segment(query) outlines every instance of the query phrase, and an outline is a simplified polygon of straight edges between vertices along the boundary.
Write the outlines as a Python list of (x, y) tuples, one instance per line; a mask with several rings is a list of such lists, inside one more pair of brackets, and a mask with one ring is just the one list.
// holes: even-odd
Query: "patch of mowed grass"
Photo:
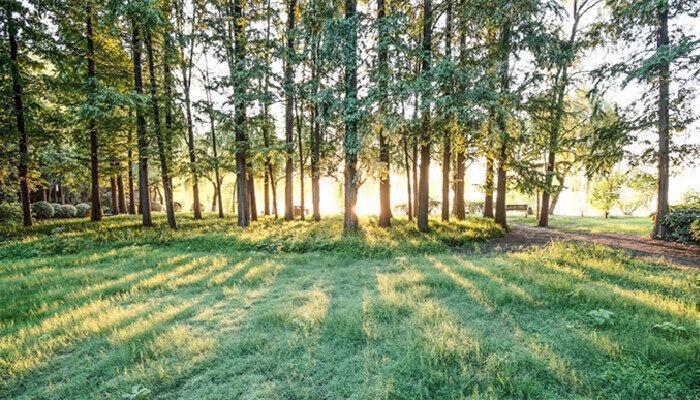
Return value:
[(188, 215), (178, 215), (178, 229), (174, 231), (168, 228), (163, 215), (157, 214), (154, 228), (142, 228), (139, 216), (123, 216), (109, 217), (97, 224), (85, 219), (39, 221), (35, 227), (29, 228), (14, 227), (11, 231), (3, 232), (8, 239), (0, 243), (0, 257), (30, 257), (77, 253), (97, 246), (115, 249), (134, 245), (173, 246), (190, 251), (209, 251), (224, 248), (233, 251), (253, 251), (297, 253), (328, 251), (354, 257), (368, 257), (381, 258), (404, 254), (418, 254), (473, 249), (475, 243), (503, 235), (502, 229), (491, 220), (473, 217), (462, 221), (443, 222), (436, 219), (430, 221), (431, 233), (423, 234), (418, 232), (415, 223), (402, 218), (395, 218), (391, 229), (378, 228), (376, 218), (369, 217), (361, 219), (361, 227), (357, 233), (343, 234), (341, 216), (330, 216), (319, 222), (297, 220), (290, 222), (263, 217), (248, 228), (237, 228), (234, 218), (219, 219), (210, 214), (204, 220), (196, 220)]
[[(242, 251), (234, 245), (198, 247), (186, 235), (200, 236), (196, 221), (188, 229), (180, 228), (172, 241), (114, 246), (102, 242), (67, 255), (0, 258), (0, 398), (26, 399), (73, 398), (119, 399), (144, 387), (149, 390), (142, 398), (415, 399), (505, 398), (516, 399), (690, 399), (698, 394), (700, 342), (697, 307), (700, 278), (696, 270), (671, 268), (599, 246), (560, 244), (517, 254), (463, 255), (454, 251), (358, 258), (356, 253), (331, 250), (298, 252)], [(206, 220), (200, 229), (217, 233), (216, 221)], [(389, 239), (379, 237), (361, 243), (382, 243)], [(600, 323), (594, 315), (611, 315)]]
[[(648, 217), (612, 216), (608, 218), (600, 217), (555, 216), (549, 216), (549, 222), (550, 226), (567, 232), (580, 233), (607, 234), (619, 234), (645, 236), (649, 236), (653, 225), (652, 219)], [(537, 219), (531, 216), (527, 217), (519, 216), (509, 216), (509, 222), (537, 225)]]

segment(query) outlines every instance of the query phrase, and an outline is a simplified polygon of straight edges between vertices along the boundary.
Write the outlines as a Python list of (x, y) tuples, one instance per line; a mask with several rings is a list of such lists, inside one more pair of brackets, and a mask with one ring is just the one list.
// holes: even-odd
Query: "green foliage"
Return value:
[(90, 213), (91, 209), (91, 205), (86, 203), (80, 203), (75, 206), (76, 210), (76, 217), (83, 218), (83, 217), (87, 217)]
[(63, 204), (65, 205), (60, 205), (56, 210), (55, 208), (54, 217), (59, 218), (72, 218), (76, 216), (77, 212), (77, 210), (75, 206), (68, 204)]
[(657, 187), (657, 180), (654, 175), (642, 172), (638, 172), (631, 175), (625, 175), (623, 178), (623, 186), (617, 204), (621, 211), (626, 215), (632, 215), (638, 208), (649, 204), (652, 199)]
[(691, 189), (686, 192), (683, 195), (681, 202), (684, 206), (692, 207), (696, 208), (700, 208), (700, 190)]
[(663, 221), (664, 225), (668, 226), (670, 231), (667, 238), (669, 240), (682, 243), (691, 243), (695, 241), (692, 231), (691, 225), (700, 219), (700, 207), (688, 206), (673, 206)]
[(22, 209), (20, 203), (10, 202), (0, 202), (0, 224), (15, 224), (21, 222), (22, 218)]
[(54, 215), (54, 216), (58, 216), (57, 215), (60, 211), (62, 205), (59, 203), (51, 203), (52, 209), (53, 207)]
[(37, 219), (46, 219), (51, 218), (54, 214), (54, 208), (51, 203), (44, 201), (40, 201), (32, 204), (32, 212)]
[(596, 309), (596, 310), (589, 311), (587, 315), (591, 317), (593, 325), (600, 326), (612, 325), (613, 321), (612, 316), (613, 318), (614, 313), (608, 310), (604, 309)]
[(605, 213), (606, 217), (614, 206), (618, 203), (624, 179), (621, 174), (613, 174), (601, 178), (594, 183), (593, 190), (591, 191), (589, 200), (592, 205)]
[(700, 219), (696, 219), (691, 225), (690, 228), (690, 232), (692, 237), (696, 242), (700, 243)]
[(130, 400), (135, 400), (147, 398), (151, 393), (150, 389), (146, 388), (141, 385), (135, 385), (131, 388), (131, 392), (124, 394), (122, 398)]

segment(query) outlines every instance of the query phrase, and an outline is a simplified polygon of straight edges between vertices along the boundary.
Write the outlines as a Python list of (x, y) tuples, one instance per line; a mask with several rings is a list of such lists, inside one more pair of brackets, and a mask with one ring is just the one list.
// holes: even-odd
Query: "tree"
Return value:
[(423, 13), (421, 67), (421, 77), (424, 87), (422, 95), (421, 108), (421, 115), (422, 121), (421, 125), (420, 146), (420, 173), (417, 222), (418, 228), (420, 232), (427, 232), (429, 229), (428, 223), (429, 205), (429, 170), (431, 158), (431, 153), (430, 149), (431, 139), (430, 102), (428, 90), (424, 86), (430, 86), (424, 81), (429, 81), (429, 76), (431, 65), (432, 41), (432, 0), (423, 0)]
[(622, 188), (623, 178), (620, 174), (611, 174), (607, 176), (602, 177), (595, 182), (593, 189), (590, 194), (590, 203), (595, 207), (604, 212), (605, 218), (607, 219), (612, 208), (616, 205), (620, 198), (620, 192)]
[[(700, 61), (700, 42), (684, 29), (678, 29), (670, 36), (669, 21), (687, 16), (697, 16), (697, 0), (607, 0), (606, 4), (611, 16), (603, 27), (613, 40), (637, 44), (640, 49), (624, 56), (622, 61), (605, 65), (601, 70), (608, 76), (625, 76), (623, 87), (633, 81), (650, 86), (655, 90), (643, 90), (639, 100), (643, 109), (635, 114), (635, 127), (639, 132), (655, 126), (657, 133), (657, 147), (646, 151), (643, 158), (656, 161), (658, 173), (657, 208), (651, 238), (662, 239), (670, 232), (664, 223), (669, 210), (669, 170), (673, 155), (687, 155), (698, 152), (697, 147), (692, 148), (688, 146), (673, 148), (671, 131), (681, 131), (695, 118), (686, 108), (695, 86), (689, 82), (697, 72), (692, 70)], [(671, 80), (673, 76), (677, 89), (671, 92)], [(655, 109), (649, 106), (655, 104)]]
[(18, 174), (20, 182), (20, 188), (24, 226), (32, 226), (32, 220), (29, 195), (28, 176), (28, 138), (25, 124), (23, 94), (22, 78), (19, 66), (19, 48), (17, 40), (17, 30), (13, 14), (16, 11), (22, 11), (21, 7), (15, 1), (9, 1), (5, 3), (5, 9), (6, 27), (10, 51), (10, 65), (12, 81), (13, 107), (16, 118), (16, 128), (19, 135), (19, 153)]
[(288, 0), (287, 26), (286, 41), (287, 47), (284, 62), (285, 117), (285, 139), (286, 143), (285, 164), (285, 221), (289, 221), (294, 219), (293, 206), (293, 181), (294, 133), (293, 129), (294, 119), (294, 104), (293, 87), (294, 83), (293, 60), (293, 56), (295, 51), (294, 36), (296, 12), (296, 0)]
[(343, 118), (345, 122), (345, 128), (343, 145), (345, 158), (344, 183), (344, 232), (356, 231), (359, 225), (356, 208), (359, 184), (359, 176), (357, 168), (358, 155), (360, 148), (358, 133), (358, 124), (359, 112), (357, 86), (357, 23), (356, 0), (345, 0), (345, 18), (344, 22), (345, 32), (345, 38), (343, 50), (344, 81), (344, 88), (345, 96), (343, 106)]
[(137, 137), (137, 145), (139, 161), (139, 209), (142, 216), (142, 222), (143, 226), (148, 227), (152, 226), (151, 209), (149, 190), (149, 173), (148, 169), (149, 161), (149, 147), (146, 122), (144, 114), (142, 101), (143, 97), (142, 58), (142, 34), (140, 25), (135, 16), (131, 16), (132, 34), (131, 42), (132, 49), (134, 88), (134, 92), (136, 99), (135, 113), (136, 117)]

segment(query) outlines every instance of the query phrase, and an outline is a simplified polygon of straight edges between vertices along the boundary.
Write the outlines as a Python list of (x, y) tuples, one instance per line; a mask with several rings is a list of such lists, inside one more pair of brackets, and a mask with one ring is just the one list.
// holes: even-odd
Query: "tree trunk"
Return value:
[(408, 145), (408, 130), (403, 139), (403, 143), (404, 159), (406, 176), (407, 190), (407, 216), (410, 222), (413, 218), (413, 204), (412, 197), (411, 172), (411, 166), (409, 158)]
[(383, 119), (387, 114), (387, 106), (388, 98), (387, 88), (389, 76), (388, 57), (388, 49), (389, 45), (387, 42), (388, 36), (386, 30), (386, 7), (385, 0), (378, 0), (377, 5), (377, 22), (379, 25), (377, 52), (377, 59), (380, 90), (379, 109), (380, 126), (378, 134), (380, 173), (379, 179), (380, 203), (380, 211), (378, 223), (380, 227), (391, 227), (390, 174), (390, 152), (388, 139), (385, 133), (384, 123)]
[[(417, 220), (418, 230), (425, 233), (429, 230), (428, 222), (429, 206), (429, 170), (431, 158), (431, 154), (430, 145), (431, 139), (430, 100), (426, 98), (425, 92), (422, 97), (421, 118), (422, 118), (420, 140), (420, 153), (421, 159), (419, 189), (418, 214)], [(421, 76), (422, 78), (429, 73), (431, 67), (432, 35), (432, 0), (423, 0), (423, 22)]]
[(217, 197), (218, 199), (217, 188), (218, 186), (216, 182), (213, 183), (214, 188), (214, 192), (212, 200), (211, 209), (212, 212), (215, 212), (217, 209)]
[(485, 193), (484, 202), (483, 216), (487, 218), (494, 218), (493, 209), (493, 202), (494, 180), (494, 160), (490, 155), (486, 155), (486, 174), (484, 188)]
[[(247, 187), (248, 183), (247, 162), (247, 155), (248, 147), (247, 138), (244, 129), (244, 125), (246, 121), (246, 108), (245, 97), (243, 93), (246, 85), (241, 81), (242, 77), (236, 76), (231, 76), (234, 82), (235, 104), (235, 111), (234, 128), (236, 143), (237, 193), (237, 225), (243, 227), (247, 227), (250, 222), (250, 214), (249, 197)], [(235, 42), (234, 47), (234, 57), (236, 65), (236, 70), (243, 68), (245, 56), (245, 17), (244, 19), (242, 0), (233, 0), (233, 26)]]
[[(149, 154), (146, 121), (141, 106), (137, 105), (136, 110), (137, 142), (139, 161), (139, 206), (142, 217), (143, 226), (148, 227), (152, 226), (150, 203), (148, 175), (148, 152)], [(132, 35), (133, 68), (134, 82), (134, 90), (137, 96), (143, 96), (142, 65), (142, 42), (140, 29), (136, 21), (132, 21), (133, 28)]]
[[(134, 190), (133, 167), (133, 156), (132, 152), (133, 144), (132, 131), (129, 127), (128, 132), (127, 142), (128, 140), (127, 149), (127, 156), (128, 174), (127, 172), (128, 188), (129, 203), (128, 210), (129, 214), (134, 215), (136, 214), (136, 208)], [(131, 119), (131, 113), (130, 116)]]
[[(651, 235), (652, 239), (663, 239), (669, 234), (669, 229), (664, 222), (665, 218), (669, 211), (669, 151), (670, 137), (669, 110), (670, 96), (669, 92), (670, 80), (670, 65), (665, 57), (659, 68), (659, 89), (658, 112), (658, 188), (657, 207), (653, 230)], [(667, 1), (660, 1), (658, 6), (657, 15), (660, 29), (657, 44), (657, 51), (668, 51), (669, 41), (668, 21), (669, 15), (669, 5)]]
[(112, 215), (119, 215), (120, 213), (120, 209), (118, 201), (117, 185), (115, 176), (111, 176), (110, 179), (110, 189), (111, 201)]
[[(413, 186), (413, 216), (418, 217), (419, 190), (418, 169), (419, 158), (418, 153), (418, 133), (414, 132), (412, 143), (412, 160), (411, 170)], [(416, 103), (416, 108), (418, 105)]]
[(20, 194), (22, 206), (23, 220), (24, 226), (32, 226), (33, 222), (32, 217), (28, 181), (28, 165), (29, 161), (28, 152), (28, 139), (25, 125), (23, 99), (23, 89), (18, 60), (18, 52), (17, 33), (12, 13), (13, 11), (11, 3), (7, 1), (5, 8), (7, 21), (6, 26), (9, 40), (13, 96), (13, 107), (17, 122), (17, 129), (19, 136), (19, 151), (18, 174), (20, 182)]
[[(98, 155), (98, 133), (95, 119), (89, 116), (88, 129), (90, 134), (91, 168), (91, 221), (100, 221), (102, 218), (102, 211), (99, 194), (99, 177), (98, 170), (99, 166)], [(92, 21), (92, 3), (88, 0), (86, 14), (86, 39), (87, 45), (88, 85), (90, 96), (94, 96), (96, 89), (96, 77), (94, 55), (94, 43)]]
[(305, 219), (305, 214), (304, 210), (305, 206), (305, 196), (304, 173), (304, 160), (303, 153), (302, 130), (302, 112), (298, 103), (298, 102), (295, 96), (296, 121), (297, 135), (298, 146), (299, 150), (299, 170), (300, 192), (300, 219), (303, 220)]
[(294, 120), (293, 111), (293, 88), (294, 80), (292, 60), (292, 55), (294, 52), (294, 35), (296, 8), (297, 0), (289, 0), (287, 18), (287, 53), (285, 57), (284, 74), (285, 98), (285, 141), (286, 145), (285, 160), (285, 221), (289, 221), (294, 219), (293, 206), (293, 167), (294, 137), (293, 126)]
[(316, 97), (318, 91), (319, 83), (318, 68), (319, 38), (315, 37), (313, 44), (311, 78), (313, 85), (313, 100), (311, 104), (311, 115), (312, 123), (311, 127), (312, 131), (310, 137), (310, 159), (312, 200), (313, 216), (313, 221), (320, 221), (321, 217), (320, 212), (320, 157), (321, 133), (319, 116), (319, 102)]
[(269, 174), (267, 170), (267, 165), (265, 166), (264, 175), (264, 215), (269, 217), (270, 213), (270, 201), (269, 178)]
[[(450, 210), (449, 189), (450, 191), (451, 158), (452, 154), (451, 145), (451, 134), (449, 124), (445, 124), (448, 126), (443, 127), (443, 154), (442, 177), (442, 208), (441, 219), (444, 221), (449, 221)], [(452, 0), (447, 0), (445, 35), (445, 58), (450, 62), (452, 57), (451, 49), (452, 35)], [(450, 82), (446, 82), (443, 91), (445, 95), (449, 95), (451, 88)], [(449, 122), (450, 116), (445, 114), (445, 122)]]
[[(196, 159), (196, 152), (193, 128), (193, 120), (191, 106), (191, 90), (194, 44), (194, 39), (191, 39), (189, 53), (186, 58), (183, 54), (183, 60), (180, 65), (181, 65), (182, 82), (185, 108), (185, 113), (187, 129), (187, 138), (186, 142), (188, 147), (189, 167), (192, 181), (193, 201), (193, 209), (194, 219), (202, 219), (202, 213), (199, 192), (199, 177), (197, 172)], [(193, 25), (197, 17), (193, 16)], [(196, 16), (196, 6), (194, 12)]]
[(358, 108), (357, 99), (357, 32), (356, 11), (356, 0), (345, 0), (345, 19), (349, 26), (349, 30), (344, 48), (344, 77), (345, 89), (344, 114), (345, 126), (344, 149), (345, 156), (344, 185), (344, 232), (356, 231), (359, 225), (356, 209), (358, 190), (358, 183), (357, 162), (359, 150), (359, 143), (357, 131), (358, 126), (357, 115)]
[[(161, 128), (159, 102), (157, 91), (156, 74), (151, 33), (147, 31), (145, 39), (147, 54), (150, 83), (150, 96), (152, 111), (153, 128), (155, 135), (157, 145), (160, 164), (161, 179), (165, 196), (164, 201), (168, 225), (172, 228), (176, 228), (172, 190), (169, 172), (167, 150), (164, 136)], [(168, 60), (164, 60), (164, 66), (168, 64)], [(167, 77), (164, 81), (168, 81)]]
[(257, 212), (257, 206), (255, 192), (255, 187), (252, 162), (248, 162), (247, 167), (248, 178), (247, 181), (247, 188), (249, 197), (250, 213), (251, 221), (257, 221), (258, 217)]
[[(497, 169), (497, 191), (495, 217), (495, 221), (504, 229), (508, 230), (506, 214), (506, 168), (507, 147), (508, 139), (507, 124), (505, 112), (502, 108), (496, 114), (496, 120), (500, 138), (500, 148)], [(504, 23), (499, 40), (499, 48), (502, 58), (500, 68), (500, 87), (501, 101), (505, 101), (504, 96), (509, 92), (509, 65), (511, 42), (511, 26), (510, 19)]]
[(464, 149), (459, 149), (456, 155), (456, 166), (454, 188), (454, 196), (453, 215), (459, 220), (465, 220), (465, 173), (466, 169), (465, 166), (466, 158)]
[[(208, 114), (210, 125), (211, 136), (214, 164), (215, 182), (214, 187), (215, 193), (214, 200), (218, 199), (219, 204), (218, 211), (218, 218), (224, 218), (224, 214), (222, 204), (221, 187), (221, 182), (219, 166), (218, 148), (216, 131), (215, 118), (213, 111), (213, 103), (211, 95), (211, 88), (209, 80), (209, 75), (208, 64), (207, 62), (203, 75), (205, 86), (205, 93), (207, 101)], [(214, 210), (214, 206), (212, 206), (212, 211)]]
[(123, 177), (121, 173), (117, 176), (118, 201), (119, 207), (119, 208), (122, 213), (127, 213), (127, 209), (126, 202), (124, 187)]

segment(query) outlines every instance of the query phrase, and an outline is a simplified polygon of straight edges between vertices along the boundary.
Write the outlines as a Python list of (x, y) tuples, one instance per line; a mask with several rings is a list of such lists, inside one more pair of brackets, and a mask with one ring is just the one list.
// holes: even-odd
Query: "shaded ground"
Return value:
[(660, 257), (672, 262), (683, 266), (700, 268), (700, 246), (652, 240), (646, 237), (633, 235), (613, 234), (575, 233), (549, 228), (541, 228), (520, 224), (512, 224), (510, 233), (492, 242), (509, 251), (525, 249), (534, 246), (540, 246), (555, 241), (569, 241), (585, 243), (593, 243), (605, 245), (631, 253), (635, 255), (649, 257)]

